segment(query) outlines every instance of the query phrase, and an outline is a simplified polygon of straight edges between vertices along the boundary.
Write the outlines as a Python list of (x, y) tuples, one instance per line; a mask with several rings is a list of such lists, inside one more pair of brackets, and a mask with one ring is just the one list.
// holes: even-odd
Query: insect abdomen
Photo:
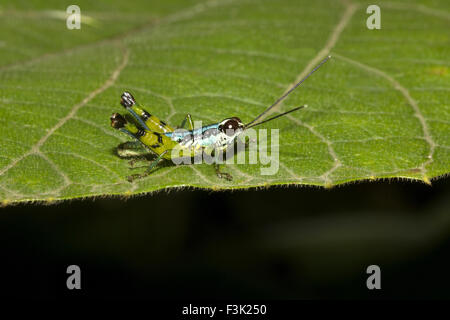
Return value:
[[(146, 146), (150, 148), (154, 153), (160, 154), (166, 150), (173, 148), (174, 142), (162, 134), (158, 132), (154, 132), (140, 129), (134, 134), (138, 140), (142, 142)], [(170, 152), (163, 157), (170, 160)]]

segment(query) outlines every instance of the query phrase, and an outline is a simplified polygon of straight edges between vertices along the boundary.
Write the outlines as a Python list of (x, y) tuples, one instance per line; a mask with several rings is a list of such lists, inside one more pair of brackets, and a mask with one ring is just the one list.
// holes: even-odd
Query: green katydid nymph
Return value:
[[(237, 117), (227, 118), (217, 123), (195, 128), (191, 117), (188, 113), (178, 128), (184, 128), (188, 121), (189, 130), (177, 130), (150, 113), (140, 106), (129, 92), (123, 92), (120, 103), (131, 115), (134, 121), (128, 121), (120, 113), (113, 113), (111, 117), (111, 126), (132, 137), (135, 141), (131, 141), (120, 144), (117, 149), (118, 155), (124, 157), (141, 156), (152, 152), (157, 155), (144, 173), (131, 175), (127, 178), (130, 182), (138, 178), (143, 178), (151, 173), (162, 159), (173, 160), (177, 153), (171, 152), (175, 149), (181, 150), (184, 156), (194, 157), (200, 151), (210, 154), (220, 151), (226, 151), (228, 147), (233, 146), (239, 136), (247, 129), (278, 118), (307, 106), (300, 106), (262, 121), (256, 122), (285, 98), (328, 60), (331, 56), (326, 56), (313, 70), (279, 98), (269, 107), (247, 124), (243, 122)], [(231, 175), (220, 171), (219, 165), (215, 163), (217, 177), (232, 180)]]

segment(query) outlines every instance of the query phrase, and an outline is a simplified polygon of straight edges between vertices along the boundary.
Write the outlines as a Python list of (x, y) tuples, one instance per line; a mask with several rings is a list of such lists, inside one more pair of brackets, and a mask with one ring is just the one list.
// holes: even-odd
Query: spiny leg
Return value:
[(189, 125), (189, 130), (193, 130), (194, 128), (194, 127), (191, 115), (189, 114), (187, 114), (182, 122), (179, 127), (180, 128), (184, 128), (184, 127), (186, 123), (187, 120)]
[(167, 150), (163, 152), (153, 161), (145, 172), (141, 174), (134, 174), (128, 177), (128, 181), (131, 182), (132, 182), (136, 179), (144, 178), (150, 174), (152, 169), (157, 166), (157, 165), (163, 157), (169, 150)]
[(215, 171), (218, 178), (224, 179), (228, 181), (232, 181), (233, 177), (228, 173), (227, 173), (220, 171), (220, 165), (216, 163), (214, 164), (215, 168)]

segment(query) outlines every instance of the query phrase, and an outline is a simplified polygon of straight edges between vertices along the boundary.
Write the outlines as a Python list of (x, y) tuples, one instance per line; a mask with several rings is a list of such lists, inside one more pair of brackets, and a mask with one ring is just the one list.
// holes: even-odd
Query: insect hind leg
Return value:
[(135, 181), (134, 180), (143, 178), (147, 176), (151, 173), (152, 169), (155, 168), (162, 159), (163, 157), (169, 150), (167, 150), (163, 152), (154, 160), (153, 161), (145, 172), (141, 174), (134, 174), (128, 177), (128, 181), (131, 182)]
[(144, 149), (141, 142), (139, 141), (128, 141), (118, 145), (116, 150), (117, 154), (120, 158), (128, 158), (141, 157), (149, 153), (148, 152), (148, 151)]
[(131, 93), (130, 93), (126, 91), (122, 93), (121, 98), (120, 104), (124, 107), (143, 128), (147, 130), (151, 130), (149, 128), (142, 118), (134, 111), (132, 107), (137, 104), (135, 99), (134, 98)]
[(129, 164), (132, 169), (137, 162), (144, 161), (149, 162), (149, 155), (151, 155), (148, 150), (143, 147), (141, 141), (128, 141), (117, 145), (116, 152), (119, 157), (125, 159), (129, 159)]

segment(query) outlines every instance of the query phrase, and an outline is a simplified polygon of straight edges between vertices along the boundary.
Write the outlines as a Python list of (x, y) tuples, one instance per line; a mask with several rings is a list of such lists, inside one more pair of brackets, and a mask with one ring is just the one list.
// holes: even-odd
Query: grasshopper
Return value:
[[(192, 157), (198, 154), (199, 150), (208, 154), (213, 154), (218, 151), (225, 151), (236, 142), (237, 138), (247, 129), (270, 121), (306, 107), (306, 105), (300, 106), (265, 120), (257, 122), (260, 118), (266, 114), (306, 80), (311, 75), (331, 57), (327, 56), (308, 74), (278, 99), (270, 106), (246, 125), (237, 117), (227, 118), (219, 122), (194, 129), (192, 118), (188, 113), (177, 129), (184, 128), (187, 121), (189, 129), (180, 131), (174, 128), (150, 113), (137, 103), (132, 94), (128, 92), (122, 93), (120, 103), (131, 115), (135, 122), (129, 121), (119, 113), (113, 113), (110, 119), (112, 127), (132, 137), (136, 141), (131, 141), (120, 144), (117, 148), (117, 152), (120, 157), (141, 157), (146, 155), (150, 152), (156, 154), (150, 165), (144, 173), (129, 175), (128, 182), (149, 175), (162, 159), (174, 160), (172, 150), (176, 148), (181, 149), (184, 155)], [(231, 181), (233, 176), (220, 170), (219, 164), (215, 163), (215, 169), (218, 177)], [(134, 163), (133, 159), (130, 164)]]

